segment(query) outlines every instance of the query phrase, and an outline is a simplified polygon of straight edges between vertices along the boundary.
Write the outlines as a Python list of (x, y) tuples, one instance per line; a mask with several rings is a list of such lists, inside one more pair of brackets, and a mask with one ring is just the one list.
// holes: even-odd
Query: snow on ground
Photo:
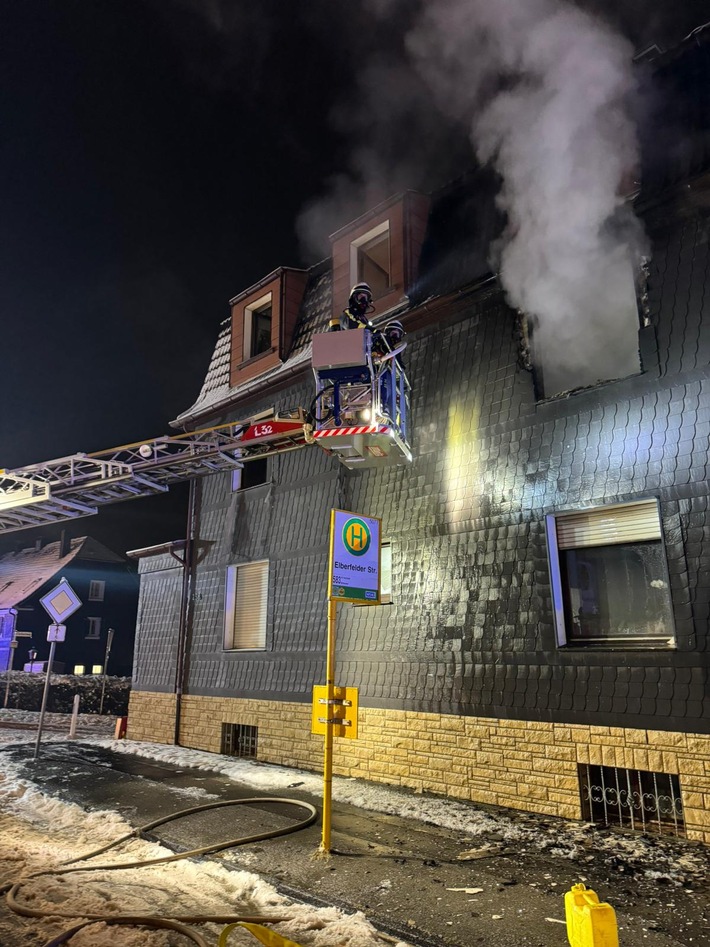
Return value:
[[(289, 919), (274, 926), (281, 934), (307, 947), (380, 947), (383, 942), (363, 914), (348, 915), (334, 908), (317, 908), (289, 900), (252, 872), (231, 870), (212, 860), (189, 860), (145, 868), (39, 877), (22, 888), (19, 897), (35, 909), (69, 911), (72, 918), (92, 913), (190, 914), (247, 914), (285, 917)], [(132, 827), (113, 811), (87, 812), (74, 804), (62, 802), (38, 790), (7, 755), (0, 753), (0, 885), (52, 867), (92, 849), (129, 833)], [(71, 938), (73, 947), (169, 947), (185, 944), (184, 937), (140, 928), (93, 926)], [(73, 920), (53, 918), (27, 919), (19, 917), (2, 905), (0, 909), (0, 943), (5, 947), (38, 947), (73, 925)], [(96, 859), (97, 865), (162, 857), (173, 853), (159, 844), (134, 839)], [(8, 729), (9, 715), (1, 715), (0, 743), (35, 742), (32, 730)], [(257, 942), (246, 932), (234, 931), (230, 936), (229, 945), (253, 945)], [(216, 943), (222, 924), (197, 928), (207, 932), (211, 943)], [(46, 734), (47, 741), (66, 740), (66, 734)], [(90, 742), (113, 747), (114, 742), (90, 738)], [(31, 722), (24, 712), (15, 722)]]
[[(578, 857), (593, 826), (585, 823), (555, 819), (546, 821), (542, 832), (539, 818), (534, 817), (528, 822), (523, 814), (492, 810), (485, 811), (473, 805), (444, 798), (432, 797), (356, 779), (335, 777), (333, 781), (333, 799), (367, 810), (413, 819), (459, 832), (473, 838), (493, 835), (505, 842), (519, 847), (522, 853), (527, 848), (570, 860)], [(232, 758), (177, 746), (108, 739), (113, 733), (113, 718), (79, 717), (93, 722), (97, 730), (91, 742), (118, 753), (132, 754), (189, 768), (216, 772), (234, 781), (271, 794), (280, 794), (294, 787), (319, 799), (322, 794), (322, 777), (318, 774), (291, 768)], [(649, 878), (659, 878), (677, 884), (689, 877), (703, 874), (707, 869), (707, 860), (701, 853), (690, 848), (685, 852), (668, 849), (659, 874), (659, 846), (664, 843), (655, 836), (598, 833), (595, 839), (595, 848), (623, 858)], [(0, 711), (0, 724), (14, 720), (36, 721), (39, 714), (25, 711)], [(95, 721), (109, 721), (100, 733), (101, 724)], [(4, 740), (4, 731), (0, 725), (0, 743)]]
[[(707, 868), (707, 856), (696, 847), (668, 844), (661, 838), (598, 832), (588, 824), (478, 808), (465, 803), (436, 798), (353, 779), (335, 778), (333, 784), (334, 799), (368, 810), (420, 820), (431, 825), (441, 826), (483, 842), (487, 835), (516, 846), (522, 857), (527, 850), (583, 862), (591, 857), (585, 843), (590, 832), (595, 832), (594, 849), (623, 859), (646, 877), (681, 884), (690, 877), (700, 877)], [(277, 928), (306, 947), (345, 945), (349, 947), (374, 947), (381, 942), (362, 916), (349, 917), (335, 910), (323, 911), (285, 901), (254, 874), (228, 872), (220, 865), (179, 864), (151, 870), (151, 881), (158, 880), (158, 894), (154, 899), (137, 873), (127, 873), (119, 881), (127, 886), (130, 897), (144, 898), (150, 908), (161, 896), (166, 903), (186, 904), (181, 910), (196, 910), (190, 887), (200, 891), (199, 912), (236, 910), (243, 903), (274, 911), (287, 908), (294, 921)], [(67, 857), (65, 843), (82, 849), (77, 832), (89, 824), (87, 814), (50, 799), (6, 772), (3, 792), (0, 788), (0, 817), (11, 820), (9, 829), (0, 822), (0, 847), (10, 852), (15, 866), (28, 870), (35, 864)], [(106, 717), (103, 726), (96, 721), (94, 735), (81, 734), (81, 739), (117, 753), (133, 754), (183, 767), (215, 772), (240, 783), (276, 796), (294, 788), (320, 798), (323, 788), (319, 774), (172, 746), (112, 740), (113, 720)], [(6, 729), (13, 721), (32, 723), (39, 715), (26, 712), (0, 712), (0, 742), (33, 742), (34, 732)], [(105, 820), (104, 834), (124, 831), (125, 825), (114, 813), (98, 815)], [(141, 935), (137, 943), (160, 947), (171, 943), (162, 934)], [(114, 874), (109, 886), (98, 877), (100, 892), (93, 897), (109, 900), (118, 882)], [(51, 814), (68, 833), (55, 843), (50, 836)], [(78, 947), (101, 947), (104, 943), (92, 928), (90, 941), (74, 940)], [(47, 733), (46, 740), (66, 740), (66, 717), (64, 733)], [(22, 843), (17, 843), (18, 825), (23, 825)], [(203, 871), (199, 881), (191, 872)], [(44, 898), (57, 896), (48, 890)], [(64, 879), (61, 889), (71, 883)]]

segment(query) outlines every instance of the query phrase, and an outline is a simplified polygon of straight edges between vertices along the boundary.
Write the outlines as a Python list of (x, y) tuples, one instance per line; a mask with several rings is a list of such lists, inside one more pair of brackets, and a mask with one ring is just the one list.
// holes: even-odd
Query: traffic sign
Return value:
[(66, 637), (66, 625), (60, 624), (51, 624), (48, 626), (47, 641), (50, 642), (64, 642)]
[(356, 602), (362, 604), (380, 604), (380, 522), (378, 518), (366, 517), (342, 510), (331, 510), (329, 578), (329, 598), (334, 601)]
[(82, 606), (82, 602), (64, 577), (57, 586), (40, 599), (40, 603), (56, 624), (60, 624)]

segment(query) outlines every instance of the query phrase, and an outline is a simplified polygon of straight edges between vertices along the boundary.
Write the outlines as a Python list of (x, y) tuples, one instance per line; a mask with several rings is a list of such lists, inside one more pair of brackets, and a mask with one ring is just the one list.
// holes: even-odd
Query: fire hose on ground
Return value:
[[(44, 947), (59, 947), (67, 942), (82, 929), (96, 923), (153, 928), (176, 932), (185, 936), (197, 947), (210, 947), (204, 937), (186, 925), (211, 923), (228, 925), (220, 939), (220, 945), (225, 944), (228, 932), (236, 926), (244, 927), (259, 940), (270, 947), (299, 947), (260, 925), (278, 923), (290, 919), (284, 916), (221, 915), (177, 915), (173, 917), (133, 914), (89, 914), (81, 912), (63, 912), (30, 907), (18, 899), (19, 891), (34, 879), (78, 872), (123, 870), (140, 868), (212, 854), (226, 849), (279, 837), (307, 828), (317, 819), (317, 810), (310, 803), (295, 799), (278, 797), (250, 797), (241, 799), (216, 802), (188, 808), (150, 822), (99, 848), (62, 863), (59, 867), (35, 872), (15, 882), (9, 882), (0, 887), (0, 894), (6, 894), (7, 906), (20, 916), (31, 918), (84, 918), (81, 922), (49, 941)], [(96, 857), (159, 826), (196, 813), (230, 806), (263, 803), (289, 805), (304, 809), (308, 814), (304, 819), (291, 825), (221, 842), (184, 852), (158, 858), (88, 866), (76, 864)]]

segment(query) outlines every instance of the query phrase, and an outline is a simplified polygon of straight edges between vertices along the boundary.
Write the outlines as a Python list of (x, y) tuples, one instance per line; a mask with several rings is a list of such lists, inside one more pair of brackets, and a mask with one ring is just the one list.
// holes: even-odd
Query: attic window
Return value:
[(351, 284), (365, 282), (369, 284), (375, 299), (382, 297), (391, 289), (390, 231), (388, 219), (353, 241), (351, 245)]
[(271, 347), (272, 305), (272, 294), (270, 292), (245, 309), (244, 342), (244, 359), (248, 360), (269, 351)]

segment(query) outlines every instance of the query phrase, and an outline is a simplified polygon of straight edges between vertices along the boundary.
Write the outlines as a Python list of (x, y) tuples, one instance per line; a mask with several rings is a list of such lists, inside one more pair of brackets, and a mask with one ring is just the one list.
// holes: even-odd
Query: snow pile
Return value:
[[(35, 878), (20, 890), (19, 900), (41, 911), (59, 911), (78, 918), (89, 914), (131, 913), (173, 916), (201, 914), (247, 914), (285, 917), (289, 919), (273, 927), (283, 935), (307, 947), (381, 947), (382, 940), (363, 914), (347, 915), (334, 908), (320, 909), (288, 900), (254, 873), (234, 870), (210, 860), (190, 860), (138, 869), (81, 872)], [(5, 753), (0, 755), (0, 884), (20, 879), (38, 871), (46, 871), (132, 831), (130, 825), (113, 811), (87, 811), (47, 795), (20, 774), (20, 767)], [(0, 906), (0, 943), (5, 947), (39, 947), (74, 923), (66, 918), (23, 918), (11, 913), (3, 902)], [(71, 941), (78, 947), (166, 947), (174, 942), (163, 932), (123, 927), (119, 929), (99, 924), (77, 934)], [(97, 865), (163, 857), (172, 853), (162, 845), (135, 839), (97, 858)], [(205, 925), (211, 942), (216, 942), (223, 925)], [(19, 743), (27, 740), (27, 732), (15, 731)], [(235, 933), (234, 943), (241, 943)]]

